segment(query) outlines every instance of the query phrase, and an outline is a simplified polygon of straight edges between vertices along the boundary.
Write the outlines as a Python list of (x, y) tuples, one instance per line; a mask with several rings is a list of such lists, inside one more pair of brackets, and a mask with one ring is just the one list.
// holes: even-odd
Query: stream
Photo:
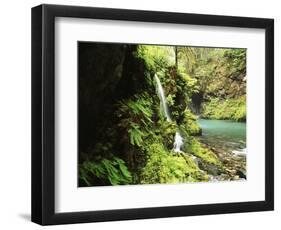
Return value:
[(231, 152), (235, 154), (246, 154), (246, 123), (223, 120), (213, 120), (199, 119), (198, 121), (201, 128), (202, 128), (202, 132), (201, 141), (209, 146), (214, 147), (212, 148), (223, 150), (221, 151)]
[[(221, 120), (211, 120), (199, 119), (198, 121), (202, 131), (202, 135), (200, 139), (202, 143), (212, 150), (223, 163), (224, 167), (216, 165), (212, 165), (201, 162), (201, 167), (208, 172), (210, 181), (235, 180), (246, 179), (246, 124), (244, 123)], [(154, 75), (157, 93), (160, 100), (160, 107), (168, 122), (172, 121), (166, 99), (164, 90), (157, 74)], [(184, 140), (179, 130), (177, 130), (174, 138), (173, 151), (176, 152), (182, 152), (181, 150)]]
[(241, 180), (246, 179), (246, 123), (238, 122), (223, 120), (213, 120), (199, 119), (198, 121), (200, 126), (202, 130), (202, 135), (200, 138), (201, 142), (208, 146), (212, 150), (213, 150), (222, 161), (224, 165), (227, 175), (210, 175), (210, 181), (232, 180)]

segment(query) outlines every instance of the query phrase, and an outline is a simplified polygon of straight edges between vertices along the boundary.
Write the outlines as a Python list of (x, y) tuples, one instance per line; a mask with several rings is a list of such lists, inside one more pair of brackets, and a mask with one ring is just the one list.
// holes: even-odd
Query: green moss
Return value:
[(221, 162), (215, 153), (214, 153), (209, 149), (205, 147), (203, 147), (201, 143), (195, 138), (194, 137), (190, 137), (188, 141), (185, 143), (184, 147), (186, 152), (188, 152), (200, 158), (204, 161), (211, 164), (217, 165), (221, 165)]
[(183, 114), (183, 119), (181, 123), (179, 124), (181, 129), (181, 130), (185, 130), (189, 135), (197, 135), (201, 134), (201, 129), (197, 121), (197, 117), (192, 113), (190, 109), (186, 109)]
[(159, 135), (157, 136), (161, 137), (162, 142), (166, 148), (171, 149), (173, 146), (174, 138), (175, 134), (177, 131), (177, 124), (174, 122), (168, 122), (170, 121), (159, 119), (161, 120), (158, 120), (157, 124), (153, 131), (152, 131), (154, 135)]
[[(196, 104), (198, 109), (204, 100), (202, 117), (213, 119), (228, 119), (240, 121), (246, 120), (246, 97), (241, 95), (245, 95), (245, 61), (246, 53), (242, 50), (234, 50), (184, 47), (138, 45), (122, 45), (118, 49), (119, 56), (116, 56), (112, 65), (117, 70), (106, 73), (111, 59), (107, 51), (105, 56), (100, 57), (103, 62), (102, 73), (97, 74), (101, 80), (85, 86), (85, 93), (92, 91), (95, 86), (103, 96), (106, 88), (113, 91), (102, 100), (98, 100), (100, 109), (95, 109), (93, 114), (89, 108), (89, 121), (93, 115), (99, 114), (92, 124), (94, 137), (85, 148), (85, 154), (80, 152), (79, 163), (79, 172), (80, 180), (87, 185), (104, 185), (170, 183), (208, 181), (207, 173), (213, 174), (211, 168), (219, 169), (223, 166), (216, 154), (202, 144), (193, 136), (200, 135), (201, 130), (197, 122), (197, 118), (191, 111), (194, 94), (202, 95)], [(154, 78), (156, 72), (164, 89), (172, 121), (168, 121), (161, 111)], [(175, 134), (178, 130), (183, 138), (184, 144), (180, 153), (172, 152)], [(92, 100), (90, 108), (95, 108), (96, 99), (100, 94), (95, 94), (84, 101), (88, 106), (88, 100)], [(100, 63), (96, 63), (94, 70), (98, 69)], [(108, 81), (102, 81), (104, 73)]]
[(212, 99), (208, 102), (204, 103), (202, 109), (202, 118), (211, 119), (236, 120), (234, 121), (246, 121), (246, 96), (243, 96), (238, 98), (232, 99), (228, 99), (222, 100), (218, 98), (214, 98)]
[(173, 183), (186, 182), (207, 181), (208, 179), (207, 175), (200, 170), (195, 162), (192, 157), (193, 156), (182, 154), (174, 153), (167, 151), (161, 143), (154, 143), (147, 148), (148, 159), (146, 164), (142, 171), (141, 178), (141, 184), (160, 183)]

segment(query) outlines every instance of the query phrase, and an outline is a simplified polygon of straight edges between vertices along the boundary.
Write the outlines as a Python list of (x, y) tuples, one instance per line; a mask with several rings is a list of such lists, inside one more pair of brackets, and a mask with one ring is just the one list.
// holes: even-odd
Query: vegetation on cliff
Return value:
[[(227, 173), (224, 168), (222, 160), (209, 148), (201, 143), (197, 136), (201, 135), (201, 129), (197, 123), (196, 108), (205, 118), (220, 119), (246, 120), (245, 93), (245, 54), (238, 49), (222, 49), (139, 45), (80, 43), (79, 48), (79, 186), (110, 185), (195, 182), (209, 181), (211, 177), (210, 166), (216, 168), (219, 173)], [(167, 108), (165, 108), (157, 90), (158, 85), (155, 80), (155, 75), (158, 77), (165, 93), (165, 101)], [(180, 151), (175, 150), (175, 138), (178, 134), (183, 140)], [(231, 83), (235, 89), (229, 86)]]
[(246, 49), (211, 49), (206, 55), (206, 57), (201, 60), (198, 66), (194, 71), (194, 76), (198, 80), (200, 87), (200, 96), (201, 100), (199, 101), (202, 117), (209, 119), (223, 119), (239, 121), (246, 121)]

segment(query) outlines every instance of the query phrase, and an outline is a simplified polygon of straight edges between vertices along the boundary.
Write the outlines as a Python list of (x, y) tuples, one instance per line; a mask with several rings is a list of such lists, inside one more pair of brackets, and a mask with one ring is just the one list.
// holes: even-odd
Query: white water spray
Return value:
[(179, 152), (181, 151), (181, 147), (183, 144), (183, 139), (179, 132), (177, 131), (175, 135), (173, 147), (175, 152)]
[(166, 118), (168, 120), (166, 121), (171, 121), (170, 113), (169, 112), (166, 99), (165, 95), (164, 90), (159, 79), (157, 75), (155, 73), (155, 78), (157, 85), (157, 92), (160, 99), (161, 104)]
[[(155, 73), (155, 77), (154, 75), (157, 85), (157, 91), (162, 107), (162, 108), (164, 112), (165, 118), (166, 116), (167, 121), (171, 121), (171, 119), (167, 103), (165, 95), (164, 90), (159, 79), (157, 75)], [(181, 151), (181, 147), (183, 144), (183, 139), (179, 132), (177, 131), (174, 138), (173, 150), (176, 152), (180, 152)]]

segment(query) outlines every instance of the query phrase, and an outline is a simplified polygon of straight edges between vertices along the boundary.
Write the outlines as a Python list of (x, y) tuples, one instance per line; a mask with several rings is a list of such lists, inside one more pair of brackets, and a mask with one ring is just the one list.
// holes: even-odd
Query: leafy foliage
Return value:
[(181, 130), (186, 130), (184, 131), (188, 133), (188, 135), (197, 135), (201, 134), (201, 129), (197, 122), (197, 117), (192, 113), (190, 109), (186, 109), (183, 114), (183, 119), (181, 123), (180, 124)]
[(206, 99), (209, 99), (209, 97), (232, 98), (239, 96), (245, 95), (246, 91), (246, 87), (245, 83), (246, 79), (246, 49), (213, 49), (206, 53), (204, 58), (200, 59), (198, 63), (198, 67), (194, 68), (194, 77), (198, 79), (198, 83), (200, 87), (200, 91), (203, 92)]
[(182, 68), (184, 73), (188, 74), (192, 73), (193, 70), (196, 65), (196, 50), (198, 49), (191, 47), (178, 47), (178, 55), (180, 60), (179, 67)]
[(115, 115), (120, 119), (118, 123), (118, 127), (125, 129), (129, 136), (130, 142), (133, 145), (140, 147), (143, 142), (143, 138), (146, 136), (152, 122), (151, 118), (153, 113), (151, 107), (152, 103), (151, 99), (145, 94), (141, 95), (136, 95), (130, 99), (121, 101), (117, 105), (118, 109)]
[(130, 138), (130, 143), (133, 145), (139, 146), (140, 147), (141, 146), (143, 142), (143, 137), (145, 136), (145, 132), (144, 134), (140, 129), (139, 125), (138, 125), (135, 123), (131, 122), (130, 125), (130, 129), (129, 127), (128, 131)]
[(153, 70), (155, 72), (161, 71), (169, 66), (172, 66), (174, 63), (174, 56), (173, 58), (174, 53), (173, 50), (174, 48), (170, 46), (156, 46), (138, 45), (137, 57), (142, 59), (145, 61), (146, 65), (149, 70)]
[(109, 159), (104, 158), (100, 160), (92, 161), (88, 160), (83, 162), (80, 166), (79, 169), (79, 177), (86, 185), (91, 186), (95, 180), (97, 180), (104, 185), (118, 185), (127, 184), (132, 182), (132, 178), (131, 174), (126, 166), (124, 161), (121, 159), (117, 157), (111, 157), (113, 158)]
[(228, 99), (222, 100), (218, 98), (211, 99), (210, 102), (204, 103), (202, 111), (202, 116), (203, 118), (216, 119), (220, 119), (240, 121), (246, 121), (246, 98), (247, 97), (243, 96), (242, 97), (233, 99)]
[[(97, 125), (102, 132), (98, 136), (98, 140), (93, 146), (89, 146), (87, 153), (80, 153), (79, 178), (84, 186), (102, 185), (145, 184), (208, 181), (208, 171), (201, 167), (198, 161), (202, 162), (206, 165), (214, 165), (218, 168), (222, 168), (222, 162), (214, 152), (206, 146), (202, 144), (196, 136), (201, 134), (201, 129), (196, 121), (198, 117), (193, 114), (194, 96), (199, 94), (200, 98), (198, 105), (201, 109), (201, 116), (208, 119), (229, 119), (239, 121), (246, 121), (246, 49), (228, 49), (142, 45), (134, 46), (127, 45), (118, 48), (122, 51), (127, 50), (114, 61), (114, 65), (120, 59), (118, 66), (118, 79), (109, 79), (107, 83), (101, 83), (100, 93), (108, 86), (112, 90), (116, 89), (118, 97), (114, 95), (108, 96), (109, 104), (105, 105), (105, 109), (101, 111), (103, 123)], [(167, 102), (171, 115), (172, 121), (167, 121), (160, 108), (160, 102), (156, 92), (156, 87), (154, 79), (156, 73), (164, 89)], [(177, 153), (173, 151), (174, 138), (177, 131), (182, 134), (184, 141), (182, 152)], [(127, 87), (129, 92), (122, 94), (122, 83)], [(101, 63), (110, 63), (109, 57)]]
[(177, 131), (177, 124), (174, 122), (168, 122), (170, 121), (160, 119), (159, 121), (158, 119), (157, 125), (155, 128), (154, 135), (162, 136), (161, 137), (162, 142), (166, 147), (171, 149), (173, 146), (174, 138), (175, 134)]

